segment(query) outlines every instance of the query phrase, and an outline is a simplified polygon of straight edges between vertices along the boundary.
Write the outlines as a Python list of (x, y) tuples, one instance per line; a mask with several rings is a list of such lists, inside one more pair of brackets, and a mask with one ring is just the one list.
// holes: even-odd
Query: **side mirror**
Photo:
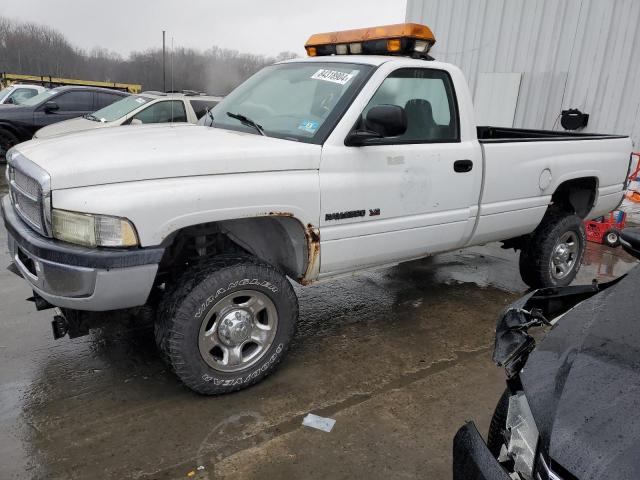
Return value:
[(370, 143), (375, 143), (371, 141), (374, 140), (383, 138), (381, 135), (373, 131), (365, 130), (352, 130), (348, 135), (345, 140), (345, 146), (362, 146), (366, 145)]
[(133, 117), (129, 123), (131, 125), (142, 125), (143, 123), (140, 119), (134, 118)]
[(345, 140), (346, 146), (361, 146), (375, 143), (375, 141), (383, 138), (399, 136), (405, 133), (407, 128), (407, 118), (404, 108), (394, 105), (378, 105), (371, 108), (367, 114), (364, 123), (365, 128), (352, 131)]
[(53, 101), (46, 101), (44, 105), (44, 111), (47, 113), (53, 112), (59, 110), (59, 107), (57, 103)]
[(376, 105), (370, 109), (366, 116), (365, 121), (366, 129), (373, 131), (379, 134), (383, 137), (392, 137), (401, 135), (405, 133), (407, 128), (407, 117), (404, 108), (396, 105)]

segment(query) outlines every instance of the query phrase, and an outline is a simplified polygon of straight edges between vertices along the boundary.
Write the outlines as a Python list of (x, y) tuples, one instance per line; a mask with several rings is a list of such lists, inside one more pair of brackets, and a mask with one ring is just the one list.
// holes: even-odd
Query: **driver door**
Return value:
[(78, 117), (91, 112), (95, 111), (94, 104), (94, 92), (89, 90), (73, 90), (64, 92), (49, 99), (47, 103), (50, 102), (57, 104), (58, 109), (54, 111), (46, 111), (43, 104), (34, 112), (34, 131), (51, 124)]
[(377, 140), (375, 144), (360, 147), (335, 144), (323, 148), (320, 172), (321, 199), (321, 274), (327, 275), (416, 258), (462, 246), (473, 228), (482, 177), (481, 152), (477, 141), (461, 141), (457, 104), (452, 80), (447, 71), (429, 68), (405, 68), (392, 70), (383, 81), (362, 112), (362, 119), (374, 105), (396, 105), (404, 108), (407, 116), (407, 130), (403, 135)]

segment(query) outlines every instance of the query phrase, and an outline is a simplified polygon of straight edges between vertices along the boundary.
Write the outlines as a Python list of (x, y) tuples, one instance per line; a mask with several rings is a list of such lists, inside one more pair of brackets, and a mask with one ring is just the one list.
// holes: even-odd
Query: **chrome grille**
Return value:
[(14, 183), (19, 189), (33, 198), (39, 198), (41, 195), (41, 188), (37, 181), (27, 176), (18, 170), (13, 169), (13, 173), (12, 174)]
[(547, 462), (542, 454), (539, 454), (535, 472), (536, 472), (535, 477), (538, 480), (562, 480), (562, 478), (552, 471)]
[(35, 200), (24, 194), (19, 190), (15, 188), (11, 190), (11, 196), (15, 210), (28, 224), (39, 231), (42, 231), (42, 207), (39, 200)]
[(21, 155), (13, 155), (7, 167), (7, 174), (11, 201), (16, 212), (24, 222), (39, 233), (46, 236), (49, 229), (45, 222), (45, 209), (49, 207), (48, 175), (39, 167), (25, 158)]

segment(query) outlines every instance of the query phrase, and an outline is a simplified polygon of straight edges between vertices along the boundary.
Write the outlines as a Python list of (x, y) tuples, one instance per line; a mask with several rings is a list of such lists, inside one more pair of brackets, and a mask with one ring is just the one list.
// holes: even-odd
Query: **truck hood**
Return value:
[(564, 316), (531, 354), (520, 376), (529, 403), (540, 433), (543, 451), (547, 451), (553, 464), (558, 464), (579, 479), (635, 479), (640, 469), (640, 419), (637, 414), (640, 400), (640, 325), (638, 321), (637, 288), (640, 281), (640, 268), (636, 267), (617, 284), (581, 303)]
[(45, 139), (36, 139), (20, 144), (16, 150), (51, 174), (51, 190), (103, 184), (178, 177), (251, 172), (315, 169), (319, 167), (321, 147), (316, 145), (215, 128), (187, 124), (175, 125), (128, 126), (100, 129)]
[(79, 132), (113, 126), (115, 125), (113, 123), (109, 122), (92, 121), (82, 117), (78, 117), (46, 126), (37, 131), (34, 138), (42, 139), (65, 134)]

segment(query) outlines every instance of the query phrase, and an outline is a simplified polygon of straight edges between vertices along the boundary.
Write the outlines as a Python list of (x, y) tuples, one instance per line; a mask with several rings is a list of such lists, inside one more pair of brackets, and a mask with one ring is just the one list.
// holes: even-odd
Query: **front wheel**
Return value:
[(578, 272), (582, 261), (586, 244), (586, 238), (584, 226), (581, 218), (574, 214), (558, 212), (547, 214), (541, 223), (533, 233), (521, 252), (519, 261), (520, 273), (524, 282), (532, 288), (539, 288), (569, 285), (574, 279)]
[(503, 445), (505, 444), (506, 423), (509, 404), (510, 393), (506, 388), (498, 402), (495, 408), (491, 421), (487, 439), (487, 445), (494, 458), (498, 458)]
[(271, 373), (287, 351), (294, 333), (298, 314), (298, 303), (293, 289), (287, 278), (272, 266), (252, 257), (244, 256), (220, 256), (205, 265), (184, 274), (165, 296), (156, 326), (156, 339), (160, 348), (176, 374), (187, 387), (201, 394), (211, 395), (231, 392), (253, 385)]
[(18, 139), (12, 132), (3, 128), (0, 128), (0, 164), (6, 162), (6, 154), (8, 150), (20, 142)]

